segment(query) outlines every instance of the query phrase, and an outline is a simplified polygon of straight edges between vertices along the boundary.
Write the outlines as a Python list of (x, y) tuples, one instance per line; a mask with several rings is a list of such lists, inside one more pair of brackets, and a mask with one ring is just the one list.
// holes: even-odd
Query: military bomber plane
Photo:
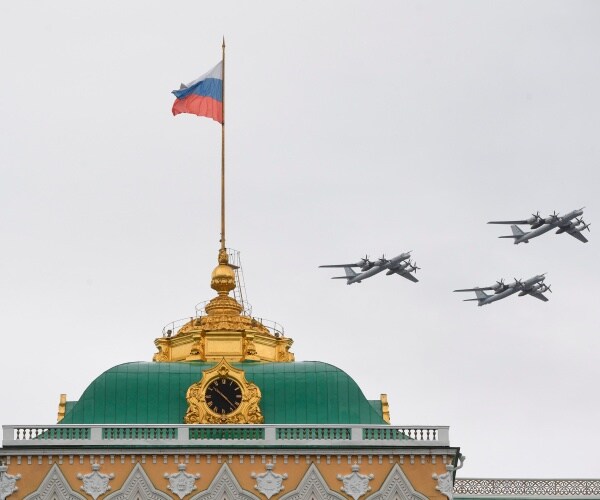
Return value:
[[(355, 283), (360, 283), (364, 280), (384, 271), (387, 271), (386, 275), (397, 274), (413, 282), (420, 281), (411, 273), (415, 273), (418, 268), (415, 262), (411, 262), (410, 257), (411, 251), (401, 254), (388, 260), (383, 256), (376, 261), (372, 261), (366, 256), (355, 263), (343, 264), (321, 265), (320, 268), (344, 268), (345, 276), (334, 277), (331, 279), (346, 279), (348, 285)], [(357, 273), (353, 268), (360, 268), (361, 272)]]
[[(504, 236), (499, 236), (499, 238), (510, 238), (514, 240), (514, 244), (525, 243), (529, 243), (529, 240), (557, 228), (556, 234), (567, 233), (584, 243), (588, 242), (586, 237), (581, 233), (586, 229), (589, 231), (590, 224), (586, 224), (581, 217), (583, 214), (583, 208), (569, 212), (562, 216), (554, 212), (546, 218), (541, 217), (538, 212), (528, 219), (508, 221), (491, 221), (487, 224), (511, 224), (512, 235)], [(530, 232), (525, 232), (516, 224), (529, 224), (531, 228)]]
[[(502, 280), (497, 281), (496, 284), (485, 287), (478, 287), (454, 290), (454, 292), (467, 292), (474, 291), (477, 297), (473, 299), (466, 299), (463, 301), (477, 301), (479, 307), (505, 298), (516, 293), (520, 296), (529, 295), (545, 302), (549, 300), (543, 293), (548, 292), (552, 292), (550, 286), (544, 283), (545, 277), (545, 273), (523, 281), (515, 279), (514, 282), (507, 284)], [(494, 294), (487, 294), (485, 291), (494, 291)]]

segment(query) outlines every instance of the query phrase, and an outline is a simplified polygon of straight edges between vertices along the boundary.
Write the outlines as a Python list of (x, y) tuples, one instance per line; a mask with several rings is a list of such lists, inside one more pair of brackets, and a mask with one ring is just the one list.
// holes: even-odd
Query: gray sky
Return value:
[[(171, 117), (171, 90), (209, 70), (220, 58), (221, 35), (227, 38), (228, 246), (241, 250), (248, 293), (256, 315), (281, 322), (293, 339), (297, 360), (324, 360), (348, 371), (372, 400), (385, 391), (390, 397), (393, 424), (450, 424), (452, 442), (468, 456), (461, 477), (599, 477), (596, 453), (600, 440), (598, 265), (600, 125), (600, 4), (595, 2), (320, 2), (126, 2), (22, 1), (0, 3), (0, 43), (3, 49), (0, 89), (0, 230), (4, 237), (0, 259), (3, 385), (0, 424), (54, 423), (60, 392), (76, 400), (97, 374), (121, 362), (152, 359), (153, 341), (167, 322), (192, 314), (196, 303), (213, 297), (208, 281), (218, 251), (220, 126), (215, 122), (189, 115)], [(567, 211), (584, 206), (593, 231), (586, 246), (566, 235), (547, 234), (524, 246), (496, 238), (510, 228), (485, 225), (488, 220)], [(317, 265), (412, 250), (420, 267), (418, 284), (383, 275), (350, 288)], [(481, 309), (450, 290), (547, 272), (553, 290), (548, 303), (517, 296)]]

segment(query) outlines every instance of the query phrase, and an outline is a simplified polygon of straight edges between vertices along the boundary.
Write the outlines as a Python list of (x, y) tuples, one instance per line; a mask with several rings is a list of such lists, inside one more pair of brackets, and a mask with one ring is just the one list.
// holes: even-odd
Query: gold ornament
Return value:
[(260, 389), (254, 384), (246, 380), (244, 371), (231, 366), (224, 358), (220, 363), (212, 368), (203, 372), (202, 379), (188, 388), (186, 395), (188, 409), (184, 418), (184, 423), (189, 424), (259, 424), (265, 421), (259, 406), (261, 395)]
[(294, 356), (290, 351), (293, 340), (284, 336), (279, 332), (272, 332), (256, 318), (242, 315), (243, 307), (234, 297), (229, 296), (229, 292), (235, 288), (235, 270), (229, 263), (226, 250), (220, 249), (218, 263), (212, 274), (211, 286), (219, 294), (205, 306), (206, 314), (196, 318), (192, 318), (173, 335), (169, 331), (167, 336), (154, 340), (158, 351), (153, 357), (154, 362), (169, 362), (199, 360), (204, 361), (217, 361), (224, 358), (231, 362), (253, 360), (251, 361), (294, 362)]

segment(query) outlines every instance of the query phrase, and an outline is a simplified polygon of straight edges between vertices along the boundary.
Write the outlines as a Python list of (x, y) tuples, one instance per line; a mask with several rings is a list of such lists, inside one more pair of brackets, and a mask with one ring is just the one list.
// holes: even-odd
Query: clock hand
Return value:
[(230, 404), (232, 409), (236, 408), (235, 407), (235, 405), (228, 399), (226, 395), (222, 393), (219, 389), (215, 387), (214, 390), (220, 395)]

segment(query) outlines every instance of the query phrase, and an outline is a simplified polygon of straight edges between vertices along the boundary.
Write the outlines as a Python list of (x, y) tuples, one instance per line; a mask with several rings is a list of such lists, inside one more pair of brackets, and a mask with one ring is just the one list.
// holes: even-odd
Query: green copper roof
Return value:
[[(119, 365), (108, 370), (95, 379), (87, 388), (81, 397), (67, 412), (60, 424), (103, 424), (107, 423), (126, 424), (182, 424), (187, 409), (186, 392), (189, 386), (202, 378), (202, 371), (212, 367), (216, 363), (194, 362), (160, 363), (136, 362)], [(267, 424), (385, 424), (379, 412), (375, 411), (354, 380), (343, 371), (331, 365), (320, 362), (271, 363), (249, 363), (231, 363), (244, 370), (247, 380), (256, 384), (262, 392), (260, 407)]]
[(383, 413), (382, 404), (381, 400), (368, 400), (369, 403), (373, 409), (378, 415), (382, 420), (383, 418)]

